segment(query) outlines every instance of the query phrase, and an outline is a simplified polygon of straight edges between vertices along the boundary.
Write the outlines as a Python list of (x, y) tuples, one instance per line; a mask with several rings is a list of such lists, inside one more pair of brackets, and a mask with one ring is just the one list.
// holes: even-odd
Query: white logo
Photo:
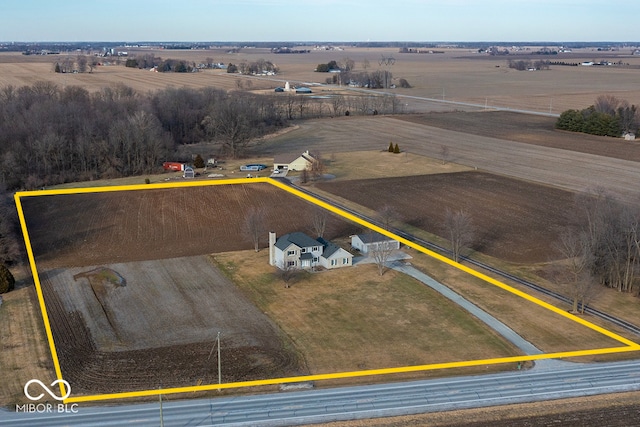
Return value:
[(58, 397), (54, 392), (38, 379), (32, 379), (25, 384), (24, 389), (24, 393), (27, 398), (33, 401), (40, 400), (44, 395), (44, 393), (34, 397), (29, 393), (28, 389), (30, 385), (35, 383), (40, 385), (44, 391), (50, 395), (54, 399), (59, 401), (63, 401), (69, 397), (71, 393), (71, 388), (69, 383), (65, 380), (60, 379), (52, 382), (49, 386), (53, 387), (57, 384), (62, 383), (66, 392), (65, 396)]

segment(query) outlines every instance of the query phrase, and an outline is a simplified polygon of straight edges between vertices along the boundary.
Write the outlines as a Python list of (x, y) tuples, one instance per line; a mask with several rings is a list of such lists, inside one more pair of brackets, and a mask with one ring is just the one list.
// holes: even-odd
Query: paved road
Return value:
[[(592, 365), (566, 364), (560, 363), (527, 371), (518, 371), (489, 375), (320, 390), (314, 390), (263, 395), (167, 402), (163, 404), (164, 426), (289, 426), (340, 420), (361, 419), (507, 404), (626, 391), (640, 390), (640, 362), (623, 362)], [(90, 426), (103, 427), (129, 425), (142, 426), (159, 426), (159, 403), (138, 405), (126, 405), (114, 407), (91, 407), (81, 404), (77, 414), (17, 414), (0, 410), (0, 427), (21, 427)]]

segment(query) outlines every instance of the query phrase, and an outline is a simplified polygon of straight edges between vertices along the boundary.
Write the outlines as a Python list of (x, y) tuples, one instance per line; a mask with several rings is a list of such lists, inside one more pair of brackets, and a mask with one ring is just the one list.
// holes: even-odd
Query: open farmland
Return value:
[[(186, 189), (162, 189), (125, 192), (49, 196), (25, 198), (23, 202), (34, 252), (39, 268), (81, 267), (130, 261), (165, 259), (252, 248), (252, 242), (243, 236), (244, 213), (251, 209), (264, 209), (266, 213), (265, 227), (281, 235), (292, 230), (309, 230), (313, 206), (268, 184), (211, 186)], [(348, 234), (357, 229), (331, 216), (326, 230), (328, 238)]]
[[(347, 46), (341, 51), (312, 50), (309, 54), (280, 55), (271, 53), (268, 49), (242, 49), (234, 54), (222, 49), (198, 50), (162, 50), (127, 48), (130, 55), (152, 53), (158, 57), (183, 60), (192, 63), (200, 63), (209, 57), (218, 62), (239, 64), (244, 61), (270, 60), (282, 70), (274, 77), (251, 77), (251, 90), (272, 89), (287, 81), (300, 84), (324, 83), (329, 74), (313, 72), (318, 64), (348, 58), (354, 60), (356, 72), (364, 71), (365, 59), (369, 64), (367, 71), (386, 69), (392, 72), (395, 81), (404, 77), (413, 87), (408, 89), (392, 89), (395, 94), (483, 105), (558, 113), (570, 108), (580, 109), (589, 106), (599, 94), (613, 94), (634, 104), (640, 104), (640, 93), (636, 83), (640, 70), (633, 67), (580, 67), (552, 66), (551, 70), (532, 72), (517, 71), (506, 67), (509, 59), (521, 59), (521, 56), (494, 57), (477, 54), (474, 50), (458, 49), (444, 49), (442, 54), (402, 54), (393, 48), (356, 48)], [(77, 74), (57, 74), (53, 72), (55, 62), (64, 60), (67, 54), (48, 56), (25, 56), (13, 53), (2, 53), (0, 57), (0, 87), (29, 85), (40, 80), (52, 81), (61, 86), (78, 85), (92, 92), (107, 86), (121, 83), (143, 92), (161, 89), (169, 86), (193, 88), (211, 86), (230, 90), (237, 88), (237, 80), (248, 78), (216, 70), (208, 70), (198, 73), (157, 73), (123, 67), (124, 59), (119, 66), (114, 61), (112, 65), (98, 66), (93, 73)], [(621, 61), (634, 66), (640, 65), (640, 59), (624, 52), (602, 53), (586, 49), (554, 56), (553, 61), (575, 62), (597, 60)], [(408, 110), (416, 112), (441, 110), (443, 106), (405, 98)], [(396, 58), (393, 66), (382, 66), (379, 61), (383, 56)], [(446, 106), (447, 111), (462, 107)]]
[(572, 193), (485, 173), (472, 171), (466, 172), (404, 177), (395, 177), (373, 180), (355, 180), (318, 183), (319, 188), (376, 211), (388, 204), (398, 211), (398, 220), (437, 235), (446, 236), (443, 226), (446, 210), (456, 211), (461, 209), (471, 214), (474, 223), (477, 228), (477, 240), (473, 249), (498, 258), (513, 262), (528, 263), (545, 262), (555, 256), (553, 246), (562, 227), (570, 223), (571, 218), (570, 211), (574, 197)]
[[(216, 381), (215, 357), (210, 356), (216, 332), (221, 330), (225, 355), (222, 374), (225, 382), (338, 371), (514, 355), (520, 353), (450, 302), (429, 302), (441, 299), (422, 285), (395, 272), (379, 277), (373, 265), (319, 274), (289, 292), (279, 284), (266, 260), (266, 252), (234, 251), (231, 264), (227, 254), (220, 254), (224, 270), (245, 286), (242, 293), (201, 254), (219, 251), (240, 235), (241, 212), (250, 206), (270, 207), (270, 229), (283, 233), (296, 228), (305, 230), (308, 204), (265, 184), (256, 184), (23, 198), (25, 215), (41, 277), (41, 282), (64, 377), (72, 383), (76, 393), (98, 393), (211, 383)], [(246, 294), (255, 299), (254, 286), (269, 298), (278, 294), (273, 311), (256, 301), (257, 308), (246, 300)], [(353, 228), (334, 218), (329, 222), (330, 235), (347, 236)], [(375, 340), (401, 339), (391, 326), (403, 327), (405, 337), (376, 356), (371, 355), (382, 347)], [(206, 220), (197, 215), (196, 205), (203, 206), (202, 212), (222, 205), (231, 211), (208, 216)], [(198, 202), (163, 212), (172, 197), (181, 202), (179, 195)], [(424, 300), (424, 304), (399, 304), (397, 310), (388, 310), (396, 301)], [(168, 239), (159, 237), (167, 229), (184, 239)], [(285, 204), (298, 210), (293, 216), (277, 209)], [(117, 253), (138, 262), (113, 262)], [(410, 338), (429, 332), (429, 341)], [(185, 211), (195, 216), (199, 223), (189, 223)], [(325, 339), (328, 330), (335, 334), (331, 344)], [(108, 233), (115, 228), (123, 229), (122, 236)], [(273, 323), (264, 316), (263, 311), (270, 315), (277, 312)], [(117, 228), (110, 218), (117, 218), (121, 225)], [(371, 339), (370, 350), (361, 345)], [(240, 248), (248, 248), (250, 243), (239, 243)], [(457, 345), (466, 340), (469, 346)]]
[[(64, 378), (74, 385), (74, 392), (101, 393), (194, 385), (201, 383), (208, 384), (217, 382), (217, 355), (211, 354), (216, 342), (216, 333), (220, 332), (225, 355), (222, 371), (223, 382), (261, 379), (304, 374), (306, 370), (291, 345), (272, 322), (249, 301), (210, 262), (206, 256), (117, 264), (99, 268), (100, 273), (91, 267), (49, 270), (42, 275), (43, 288)], [(107, 268), (126, 280), (126, 286), (118, 285), (102, 274)]]
[[(311, 120), (300, 123), (297, 129), (269, 140), (255, 149), (255, 154), (266, 153), (280, 154), (301, 152), (307, 149), (320, 151), (326, 157), (343, 152), (373, 150), (386, 151), (390, 141), (398, 143), (401, 151), (437, 159), (441, 157), (443, 147), (449, 148), (448, 161), (497, 174), (509, 176), (573, 191), (581, 191), (598, 186), (604, 188), (628, 202), (637, 202), (640, 196), (636, 183), (640, 181), (640, 170), (636, 160), (640, 155), (640, 146), (637, 142), (624, 145), (612, 138), (588, 136), (549, 130), (560, 144), (559, 148), (520, 142), (523, 138), (540, 138), (536, 133), (523, 128), (518, 138), (504, 135), (488, 136), (426, 125), (418, 119), (409, 122), (403, 118), (374, 116), (376, 117), (347, 117), (331, 119)], [(511, 113), (483, 112), (473, 115), (466, 126), (473, 126), (473, 122), (487, 121), (497, 128), (513, 119), (518, 123), (526, 122), (528, 116)], [(622, 158), (608, 157), (607, 150), (609, 141), (614, 145)], [(591, 143), (594, 153), (580, 151), (580, 145), (583, 138)], [(571, 143), (578, 147), (575, 151), (566, 149)], [(464, 118), (467, 113), (450, 113), (460, 115)], [(596, 151), (598, 140), (602, 146)], [(630, 153), (624, 157), (624, 148)]]

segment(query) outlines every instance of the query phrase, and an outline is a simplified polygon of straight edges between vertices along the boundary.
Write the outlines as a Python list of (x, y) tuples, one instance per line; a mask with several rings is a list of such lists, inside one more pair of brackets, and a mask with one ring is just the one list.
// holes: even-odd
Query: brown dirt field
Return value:
[(554, 257), (552, 245), (557, 239), (560, 229), (570, 222), (569, 210), (573, 202), (573, 194), (564, 191), (490, 174), (472, 171), (466, 172), (406, 177), (392, 177), (376, 180), (329, 181), (315, 184), (320, 189), (337, 195), (374, 210), (386, 205), (395, 206), (402, 222), (440, 236), (446, 236), (443, 225), (446, 208), (454, 211), (462, 209), (470, 213), (477, 230), (477, 242), (473, 249), (491, 256), (513, 262), (529, 263), (544, 262)]
[[(312, 205), (268, 184), (259, 183), (250, 185), (232, 185), (123, 192), (29, 197), (22, 199), (27, 224), (38, 267), (44, 269), (92, 266), (111, 263), (165, 259), (252, 248), (252, 243), (242, 235), (243, 220), (242, 212), (252, 207), (266, 209), (266, 227), (280, 235), (295, 230), (309, 230)], [(331, 215), (326, 236), (348, 235), (354, 227)]]
[(435, 113), (416, 115), (406, 115), (396, 116), (400, 120), (471, 134), (566, 150), (640, 162), (640, 143), (625, 141), (619, 138), (613, 138), (559, 131), (554, 128), (556, 118), (551, 117), (528, 115), (499, 111), (494, 112), (463, 112)]
[(637, 426), (640, 418), (640, 410), (637, 403), (640, 398), (640, 392), (630, 392), (588, 397), (557, 400), (543, 402), (451, 411), (400, 417), (380, 418), (363, 420), (317, 424), (316, 427), (419, 427), (423, 426), (440, 427), (545, 427), (553, 426), (572, 427), (628, 427)]
[[(486, 136), (473, 134), (408, 122), (399, 116), (375, 116), (371, 117), (347, 117), (331, 119), (309, 120), (299, 124), (299, 128), (279, 137), (274, 138), (255, 148), (254, 155), (297, 153), (308, 149), (320, 151), (326, 159), (343, 152), (381, 150), (387, 150), (390, 141), (398, 143), (401, 151), (436, 159), (440, 158), (443, 145), (449, 149), (449, 162), (497, 174), (553, 186), (572, 191), (581, 191), (598, 186), (606, 189), (614, 195), (627, 202), (636, 203), (640, 200), (640, 193), (636, 184), (640, 179), (640, 170), (636, 161), (605, 156), (607, 142), (613, 139), (602, 137), (603, 151), (598, 155)], [(474, 120), (486, 120), (498, 127), (504, 122), (509, 120), (508, 116), (493, 112), (485, 112), (486, 116), (478, 115)], [(557, 132), (578, 145), (585, 135)], [(637, 144), (630, 144), (630, 151), (637, 151)], [(498, 119), (492, 120), (493, 114), (498, 114)]]
[(109, 265), (126, 280), (126, 287), (93, 276), (91, 282), (85, 277), (74, 280), (78, 273), (92, 268), (47, 271), (40, 276), (64, 379), (73, 385), (74, 393), (107, 393), (148, 389), (158, 387), (183, 387), (217, 382), (217, 352), (211, 353), (219, 330), (224, 353), (222, 374), (223, 382), (230, 382), (299, 375), (307, 372), (283, 334), (258, 310), (210, 262), (207, 256)]

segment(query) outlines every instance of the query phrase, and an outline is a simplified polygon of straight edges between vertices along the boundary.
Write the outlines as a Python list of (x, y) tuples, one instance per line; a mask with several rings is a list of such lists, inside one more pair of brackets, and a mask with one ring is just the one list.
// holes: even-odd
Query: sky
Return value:
[(0, 42), (21, 41), (244, 41), (510, 41), (518, 42), (539, 41), (639, 41), (640, 35), (636, 25), (640, 12), (640, 0), (333, 0), (30, 0), (2, 0), (0, 4)]

